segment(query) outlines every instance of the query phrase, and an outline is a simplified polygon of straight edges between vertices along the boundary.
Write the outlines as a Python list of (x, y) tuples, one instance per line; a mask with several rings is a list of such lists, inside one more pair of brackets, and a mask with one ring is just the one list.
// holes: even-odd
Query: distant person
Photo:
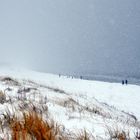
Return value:
[(124, 80), (122, 80), (122, 85), (124, 85)]
[(80, 76), (80, 80), (81, 79), (84, 77)]
[(128, 83), (128, 81), (126, 79), (125, 82), (126, 86)]

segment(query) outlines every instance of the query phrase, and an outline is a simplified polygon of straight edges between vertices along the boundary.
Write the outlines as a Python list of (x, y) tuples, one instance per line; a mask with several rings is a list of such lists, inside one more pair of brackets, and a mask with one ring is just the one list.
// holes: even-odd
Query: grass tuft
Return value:
[(31, 112), (33, 113), (27, 112), (29, 113), (23, 113), (23, 119), (24, 120), (20, 121), (16, 118), (15, 117), (11, 123), (12, 135), (12, 140), (29, 140), (27, 139), (32, 140), (55, 140), (54, 127), (54, 125), (52, 125), (50, 126), (48, 122), (43, 121), (42, 117), (37, 114), (36, 112)]

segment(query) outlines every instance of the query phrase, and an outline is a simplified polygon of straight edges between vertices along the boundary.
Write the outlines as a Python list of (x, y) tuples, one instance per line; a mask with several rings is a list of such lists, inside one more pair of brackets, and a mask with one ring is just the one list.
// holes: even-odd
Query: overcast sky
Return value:
[(46, 72), (59, 73), (79, 73), (110, 74), (128, 74), (134, 76), (140, 77), (140, 0), (0, 0), (0, 63), (7, 63), (18, 64), (38, 70)]

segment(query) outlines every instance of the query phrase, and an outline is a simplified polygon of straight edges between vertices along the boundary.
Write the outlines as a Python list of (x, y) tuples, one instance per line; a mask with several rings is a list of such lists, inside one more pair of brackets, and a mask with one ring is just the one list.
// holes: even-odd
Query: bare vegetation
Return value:
[(136, 140), (140, 140), (140, 129), (138, 129), (135, 134), (135, 136)]
[(6, 96), (4, 92), (0, 91), (0, 102), (2, 105), (5, 101), (6, 103)]
[(0, 80), (6, 84), (9, 85), (16, 86), (20, 86), (20, 83), (16, 80), (10, 77), (0, 77)]
[(22, 121), (18, 121), (15, 117), (11, 123), (12, 134), (12, 138), (13, 140), (17, 140), (21, 139), (25, 140), (26, 137), (27, 139), (27, 137), (32, 140), (34, 139), (39, 140), (55, 140), (55, 135), (53, 131), (54, 127), (52, 124), (52, 126), (47, 122), (43, 121), (42, 117), (40, 116), (35, 112), (28, 112), (23, 114), (24, 116)]
[(112, 140), (131, 140), (130, 137), (130, 132), (125, 130), (120, 129), (118, 126), (111, 126), (113, 127), (106, 126), (109, 136), (109, 139)]
[(79, 132), (76, 137), (77, 137), (76, 140), (92, 140), (90, 139), (95, 140), (95, 137), (91, 134), (90, 134), (85, 130), (80, 132)]

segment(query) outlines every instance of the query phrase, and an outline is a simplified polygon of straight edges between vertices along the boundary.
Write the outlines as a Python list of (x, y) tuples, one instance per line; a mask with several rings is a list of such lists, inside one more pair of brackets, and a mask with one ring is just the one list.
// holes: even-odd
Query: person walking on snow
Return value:
[(122, 80), (122, 85), (124, 85), (124, 80)]
[(126, 79), (125, 82), (126, 86), (128, 83), (128, 81)]

